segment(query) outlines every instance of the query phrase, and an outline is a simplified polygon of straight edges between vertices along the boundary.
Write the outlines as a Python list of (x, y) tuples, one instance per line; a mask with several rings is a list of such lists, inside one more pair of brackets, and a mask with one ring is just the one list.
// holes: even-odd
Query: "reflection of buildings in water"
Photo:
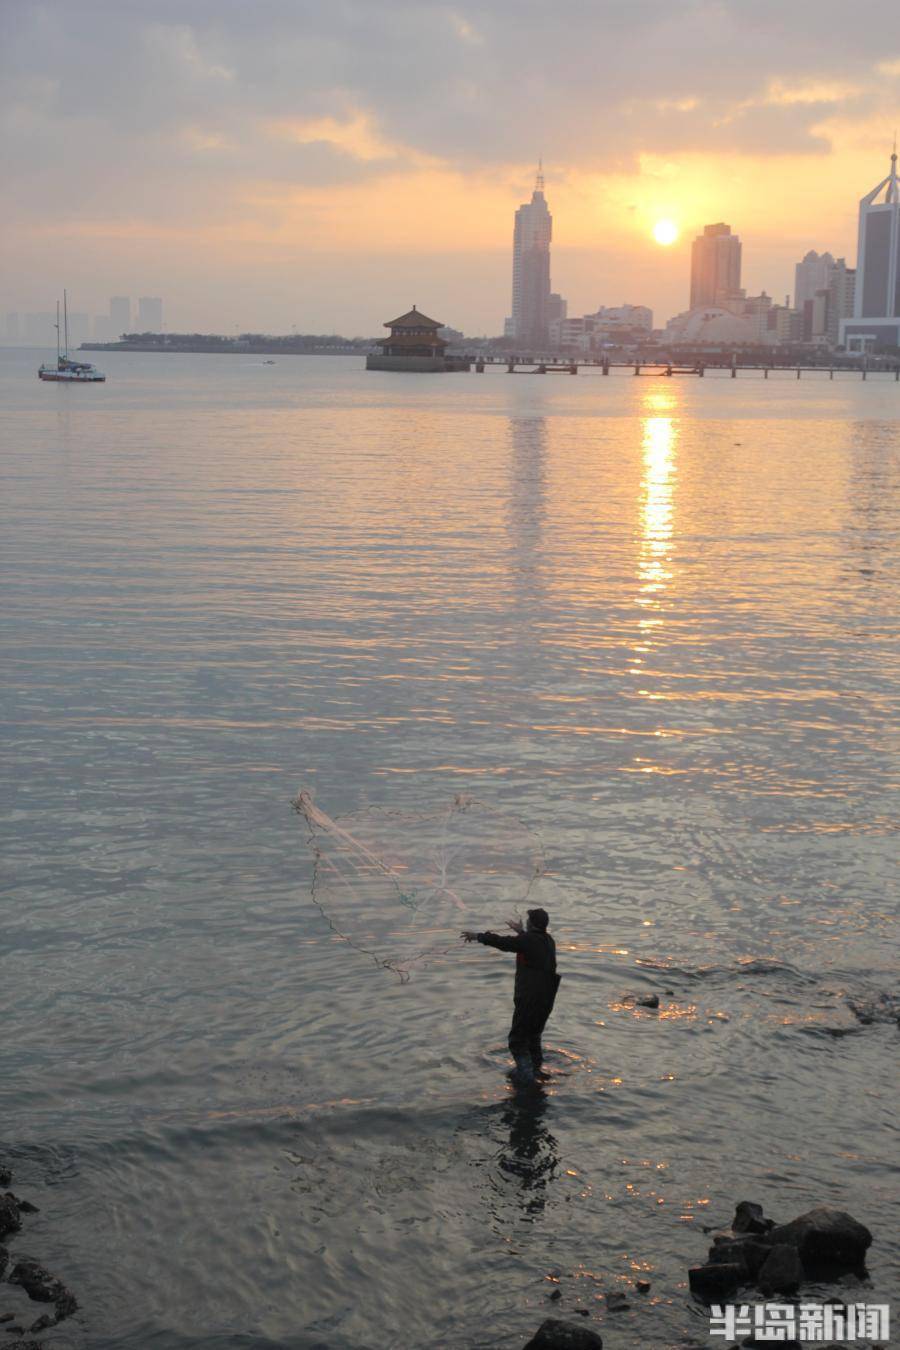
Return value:
[(510, 472), (507, 524), (510, 549), (510, 568), (513, 590), (519, 601), (530, 604), (540, 592), (546, 481), (547, 424), (544, 416), (510, 418), (509, 425), (511, 443)]
[(558, 1143), (544, 1121), (550, 1099), (544, 1092), (514, 1096), (504, 1107), (500, 1118), (504, 1128), (509, 1131), (508, 1144), (504, 1144), (497, 1163), (503, 1176), (517, 1188), (516, 1202), (529, 1220), (542, 1212), (547, 1201), (549, 1187), (556, 1175), (559, 1164)]

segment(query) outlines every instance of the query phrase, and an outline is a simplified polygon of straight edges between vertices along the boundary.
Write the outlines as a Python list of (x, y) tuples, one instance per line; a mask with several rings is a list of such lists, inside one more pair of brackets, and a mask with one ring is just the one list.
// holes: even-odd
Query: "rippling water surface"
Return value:
[[(898, 388), (893, 382), (524, 378), (366, 374), (355, 360), (105, 355), (105, 387), (41, 386), (35, 353), (2, 355), (3, 785), (11, 825), (0, 933), (6, 1001), (0, 1120), (18, 1191), (41, 1205), (13, 1248), (39, 1257), (77, 1292), (82, 1308), (47, 1344), (158, 1350), (278, 1346), (338, 1350), (520, 1347), (549, 1310), (587, 1309), (610, 1349), (706, 1343), (707, 1321), (686, 1293), (686, 1272), (742, 1197), (783, 1219), (821, 1202), (848, 1209), (874, 1230), (871, 1302), (897, 1294), (897, 1024), (858, 1022), (846, 1002), (897, 992), (896, 827)], [(336, 936), (310, 898), (310, 852), (289, 800), (303, 785), (329, 813), (432, 808), (468, 791), (539, 834), (549, 870), (533, 894), (551, 913), (565, 984), (549, 1032), (552, 1081), (540, 1096), (518, 1100), (505, 1077), (511, 966), (501, 954), (461, 946), (402, 985)], [(653, 1286), (624, 1313), (606, 1314), (601, 1297), (644, 1272)], [(659, 992), (659, 1012), (635, 1008), (625, 995)], [(500, 925), (508, 914), (476, 912), (473, 926)], [(2, 1285), (0, 1312), (22, 1304)]]

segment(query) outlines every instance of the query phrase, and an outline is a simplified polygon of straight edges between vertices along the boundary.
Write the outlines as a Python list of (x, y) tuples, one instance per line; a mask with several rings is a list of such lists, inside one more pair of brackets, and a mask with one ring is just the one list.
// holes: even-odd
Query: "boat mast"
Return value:
[(67, 314), (67, 293), (64, 288), (64, 332), (65, 336), (64, 349), (64, 356), (67, 361), (68, 359), (68, 337)]
[(56, 306), (56, 321), (55, 326), (57, 334), (57, 360), (58, 366), (60, 359), (60, 337), (59, 306), (59, 302), (57, 299)]

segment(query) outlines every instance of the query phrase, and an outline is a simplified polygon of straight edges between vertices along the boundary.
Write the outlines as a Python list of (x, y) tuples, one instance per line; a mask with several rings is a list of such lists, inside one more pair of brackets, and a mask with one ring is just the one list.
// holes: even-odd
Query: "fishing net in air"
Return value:
[(292, 804), (307, 825), (314, 863), (311, 897), (333, 930), (351, 946), (406, 981), (413, 970), (458, 947), (461, 929), (495, 926), (523, 910), (545, 865), (538, 837), (523, 823), (472, 797), (459, 795), (442, 808), (412, 814), (373, 807), (334, 819), (316, 806), (309, 792), (301, 791)]

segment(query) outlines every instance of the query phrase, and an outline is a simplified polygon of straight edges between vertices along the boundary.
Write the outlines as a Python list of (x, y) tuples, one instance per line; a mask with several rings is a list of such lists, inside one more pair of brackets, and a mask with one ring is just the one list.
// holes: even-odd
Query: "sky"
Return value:
[[(72, 309), (103, 313), (112, 294), (162, 296), (169, 331), (335, 332), (368, 336), (412, 305), (469, 334), (498, 334), (510, 309), (512, 216), (534, 187), (535, 161), (542, 155), (554, 228), (552, 279), (575, 315), (626, 302), (651, 306), (658, 324), (687, 306), (690, 242), (706, 223), (726, 220), (743, 240), (743, 285), (781, 298), (793, 289), (793, 265), (810, 247), (855, 261), (858, 199), (885, 175), (900, 110), (900, 5), (891, 0), (514, 0), (153, 0), (0, 0), (0, 155), (3, 184), (0, 311), (49, 311), (66, 285)], [(661, 218), (674, 220), (681, 234), (670, 248), (654, 243), (651, 229)]]

